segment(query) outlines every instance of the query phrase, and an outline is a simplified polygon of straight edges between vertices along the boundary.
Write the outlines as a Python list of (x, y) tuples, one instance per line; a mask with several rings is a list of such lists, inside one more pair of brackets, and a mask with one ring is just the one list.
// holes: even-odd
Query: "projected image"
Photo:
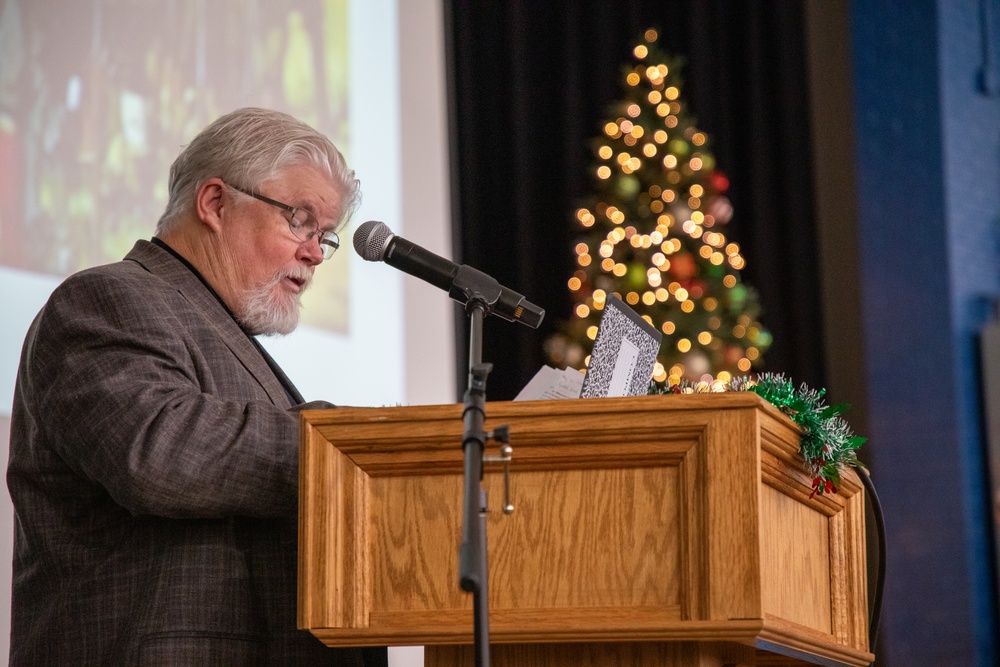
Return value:
[[(137, 238), (149, 238), (166, 202), (168, 168), (182, 146), (208, 123), (229, 110), (243, 106), (261, 106), (287, 111), (328, 135), (352, 163), (348, 138), (348, 0), (321, 0), (288, 3), (265, 0), (218, 1), (190, 0), (92, 0), (84, 3), (53, 0), (0, 0), (0, 265), (62, 277), (80, 269), (122, 259)], [(348, 262), (340, 256), (318, 268), (313, 288), (304, 296), (303, 324), (340, 332), (347, 330)]]

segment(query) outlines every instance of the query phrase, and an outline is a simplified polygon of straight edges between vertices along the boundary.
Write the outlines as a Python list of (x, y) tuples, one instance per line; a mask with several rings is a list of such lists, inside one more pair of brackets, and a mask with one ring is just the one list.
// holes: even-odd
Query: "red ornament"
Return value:
[(688, 281), (697, 274), (697, 269), (693, 257), (688, 253), (684, 253), (671, 258), (670, 272), (679, 282), (684, 283)]
[(719, 171), (716, 171), (711, 174), (710, 181), (712, 186), (717, 192), (722, 193), (729, 189), (730, 183), (729, 179), (727, 178), (725, 174)]
[(743, 357), (744, 351), (739, 346), (728, 345), (724, 351), (724, 360), (727, 365), (734, 365)]

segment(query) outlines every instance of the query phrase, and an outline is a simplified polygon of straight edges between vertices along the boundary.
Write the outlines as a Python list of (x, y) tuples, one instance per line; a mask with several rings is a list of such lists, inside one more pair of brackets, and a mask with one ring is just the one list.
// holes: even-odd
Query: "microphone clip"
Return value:
[(478, 303), (483, 305), (487, 315), (496, 313), (496, 305), (500, 298), (502, 289), (498, 281), (485, 273), (467, 265), (459, 266), (448, 292), (451, 298), (466, 305), (467, 311)]

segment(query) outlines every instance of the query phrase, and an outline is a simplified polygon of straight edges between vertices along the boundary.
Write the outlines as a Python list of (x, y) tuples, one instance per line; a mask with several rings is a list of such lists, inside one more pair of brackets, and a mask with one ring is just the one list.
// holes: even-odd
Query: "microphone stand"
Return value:
[[(482, 343), (483, 321), (486, 316), (494, 313), (510, 319), (494, 306), (514, 293), (506, 290), (494, 279), (480, 271), (464, 265), (457, 269), (448, 293), (454, 299), (465, 304), (470, 323), (468, 388), (465, 394), (463, 415), (464, 491), (462, 544), (459, 549), (459, 581), (462, 589), (474, 595), (475, 667), (489, 667), (489, 628), (487, 538), (486, 530), (487, 496), (482, 484), (485, 445), (488, 438), (507, 444), (509, 435), (507, 427), (499, 427), (490, 433), (484, 431), (487, 378), (493, 365), (482, 362)], [(508, 513), (514, 509), (509, 500), (509, 471), (510, 449), (508, 445), (497, 460), (505, 463), (505, 497), (504, 512)], [(537, 318), (521, 319), (527, 325), (537, 327), (545, 311), (538, 311)], [(519, 306), (516, 313), (507, 314), (521, 318), (522, 314)]]
[(487, 435), (483, 428), (485, 421), (486, 381), (493, 365), (482, 363), (482, 325), (489, 305), (481, 298), (472, 298), (465, 304), (470, 321), (469, 360), (469, 379), (464, 401), (463, 419), (465, 427), (463, 438), (464, 466), (463, 540), (459, 550), (459, 572), (461, 589), (473, 593), (475, 667), (489, 667), (489, 625), (487, 544), (486, 523), (487, 501), (486, 493), (482, 486), (484, 449)]
[[(491, 314), (537, 329), (545, 311), (525, 300), (522, 295), (502, 286), (492, 277), (467, 265), (457, 265), (396, 236), (381, 222), (367, 221), (354, 234), (354, 247), (364, 260), (385, 262), (447, 291), (452, 298), (465, 305), (470, 321), (468, 389), (465, 394), (463, 415), (464, 491), (462, 540), (459, 550), (459, 582), (462, 589), (474, 594), (475, 667), (489, 667), (489, 618), (486, 520), (487, 496), (482, 484), (485, 461), (504, 463), (504, 514), (511, 514), (509, 467), (511, 452), (508, 426), (496, 427), (490, 434), (484, 431), (487, 378), (493, 365), (482, 362), (482, 330), (484, 317)], [(499, 457), (484, 457), (485, 444), (489, 438), (503, 445)]]

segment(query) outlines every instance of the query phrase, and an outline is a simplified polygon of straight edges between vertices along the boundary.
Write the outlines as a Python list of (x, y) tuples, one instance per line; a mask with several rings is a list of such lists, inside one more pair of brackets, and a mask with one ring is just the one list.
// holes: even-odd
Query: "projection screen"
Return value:
[[(331, 137), (362, 181), (363, 203), (343, 237), (341, 252), (317, 269), (313, 288), (303, 298), (302, 324), (292, 335), (262, 340), (306, 397), (347, 405), (429, 404), (454, 401), (453, 307), (445, 294), (380, 263), (363, 262), (351, 249), (351, 231), (366, 219), (382, 220), (398, 233), (442, 255), (450, 257), (443, 38), (440, 2), (431, 0), (0, 0), (0, 446), (6, 443), (19, 351), (27, 328), (53, 288), (72, 271), (121, 259), (137, 238), (149, 238), (165, 204), (167, 169), (183, 145), (216, 116), (241, 106), (263, 106), (290, 112)], [(9, 619), (9, 569), (0, 575), (0, 662), (5, 662)], [(10, 500), (3, 494), (0, 536), (12, 534)], [(0, 560), (10, 561), (10, 537), (0, 537)]]
[[(381, 219), (397, 232), (448, 255), (445, 123), (439, 10), (432, 2), (404, 3), (408, 30), (402, 31), (394, 0), (235, 1), (175, 0), (94, 0), (87, 2), (5, 0), (0, 18), (0, 311), (0, 412), (9, 414), (19, 347), (29, 322), (60, 279), (79, 269), (120, 259), (137, 238), (149, 238), (166, 201), (166, 171), (182, 145), (216, 116), (241, 106), (263, 106), (287, 111), (320, 129), (340, 147), (362, 181), (363, 202), (351, 228), (368, 219)], [(314, 287), (305, 295), (301, 329), (288, 337), (262, 339), (308, 399), (323, 398), (339, 404), (370, 405), (451, 401), (454, 397), (451, 311), (443, 294), (427, 291), (385, 265), (365, 263), (351, 252), (349, 228), (341, 252), (317, 270)], [(414, 21), (432, 32), (413, 32)], [(407, 344), (419, 352), (407, 359)]]

